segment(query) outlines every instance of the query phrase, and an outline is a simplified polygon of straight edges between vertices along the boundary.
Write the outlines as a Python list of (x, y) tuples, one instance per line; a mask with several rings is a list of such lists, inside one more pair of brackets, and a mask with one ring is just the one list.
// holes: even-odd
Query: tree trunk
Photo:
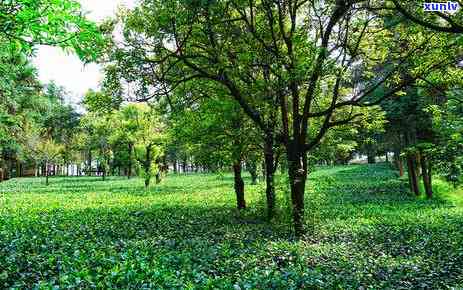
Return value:
[(421, 158), (422, 178), (425, 189), (426, 195), (428, 198), (432, 198), (433, 196), (432, 184), (431, 173), (431, 168), (429, 162), (424, 154), (420, 154)]
[(18, 159), (16, 159), (16, 177), (19, 178), (17, 177), (22, 177), (21, 166), (21, 165)]
[(276, 168), (275, 163), (274, 155), (273, 136), (267, 136), (265, 140), (264, 148), (265, 172), (266, 189), (267, 211), (267, 218), (269, 221), (274, 217), (275, 205), (275, 191), (274, 176)]
[(420, 191), (418, 181), (416, 169), (416, 165), (415, 161), (416, 159), (415, 155), (408, 154), (407, 157), (407, 166), (410, 185), (410, 187), (411, 191), (415, 193), (416, 197), (420, 195)]
[(49, 184), (49, 166), (47, 161), (45, 164), (45, 172), (46, 182), (46, 186), (50, 185)]
[(175, 158), (173, 161), (173, 168), (174, 174), (177, 174), (178, 172), (177, 165), (177, 161)]
[(367, 158), (368, 164), (375, 164), (376, 162), (376, 157), (374, 153), (370, 152), (368, 152)]
[(158, 174), (157, 172), (155, 176), (156, 180), (156, 184), (159, 184), (162, 180), (161, 176), (161, 172), (159, 170)]
[(128, 146), (129, 152), (129, 158), (127, 174), (127, 178), (130, 179), (132, 175), (132, 162), (133, 148), (133, 144), (130, 143)]
[(251, 158), (247, 161), (246, 166), (246, 167), (249, 172), (251, 176), (251, 184), (256, 186), (258, 177), (257, 168), (257, 163), (255, 158)]
[(90, 176), (92, 176), (92, 152), (90, 149), (88, 152), (87, 167), (88, 167), (87, 170), (88, 173), (86, 173)]
[(394, 153), (394, 157), (395, 163), (397, 170), (399, 170), (399, 175), (401, 178), (404, 174), (403, 159), (400, 155), (401, 154), (400, 149), (395, 149)]
[(151, 150), (152, 146), (151, 145), (147, 145), (146, 148), (146, 159), (144, 163), (145, 177), (145, 187), (146, 189), (149, 187), (151, 178), (151, 161), (152, 163), (151, 156)]
[(304, 233), (304, 198), (305, 186), (307, 178), (307, 161), (306, 154), (298, 144), (294, 141), (287, 147), (288, 168), (288, 172), (290, 183), (293, 214), (293, 221), (295, 232), (296, 237), (301, 237)]
[(414, 158), (415, 164), (415, 168), (418, 179), (418, 184), (419, 182), (419, 177), (423, 176), (422, 175), (421, 168), (422, 168), (421, 163), (421, 154), (419, 151), (415, 156), (415, 160)]
[(264, 161), (263, 160), (261, 165), (262, 171), (262, 180), (265, 180), (266, 174), (266, 169), (265, 160)]
[(399, 150), (398, 148), (394, 150), (394, 160), (396, 169), (399, 170), (399, 175), (401, 178), (404, 174), (403, 161), (401, 156), (399, 155), (401, 154), (400, 149)]
[(403, 161), (401, 157), (399, 155), (398, 162), (397, 160), (398, 164), (399, 174), (400, 177), (404, 176), (404, 170)]
[(4, 173), (4, 180), (8, 180), (12, 178), (11, 162), (10, 161), (9, 156), (8, 159), (5, 160)]
[(249, 172), (251, 176), (251, 183), (252, 185), (256, 185), (257, 183), (258, 176), (257, 172), (257, 168), (255, 167), (249, 169)]
[(182, 170), (184, 174), (187, 173), (187, 163), (186, 159), (184, 159), (182, 165)]
[(245, 209), (246, 205), (244, 193), (244, 182), (241, 175), (242, 169), (241, 161), (237, 161), (237, 162), (233, 164), (234, 178), (234, 187), (236, 195), (237, 201), (237, 206), (238, 210)]

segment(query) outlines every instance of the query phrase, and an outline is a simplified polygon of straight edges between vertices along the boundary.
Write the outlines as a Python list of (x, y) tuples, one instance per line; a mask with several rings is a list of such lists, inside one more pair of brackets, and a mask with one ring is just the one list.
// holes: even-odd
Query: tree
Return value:
[(71, 48), (83, 59), (92, 60), (96, 59), (98, 52), (104, 44), (104, 39), (96, 24), (87, 20), (79, 2), (71, 0), (39, 0), (35, 1), (25, 0), (9, 0), (0, 2), (0, 36), (13, 44), (18, 44), (28, 49), (40, 44), (58, 46), (65, 48)]
[[(258, 134), (250, 122), (241, 111), (238, 105), (227, 98), (223, 98), (222, 91), (218, 87), (216, 91), (211, 91), (207, 99), (202, 99), (197, 101), (194, 106), (177, 111), (171, 113), (170, 122), (172, 132), (170, 135), (175, 136), (174, 142), (182, 144), (185, 147), (190, 149), (188, 153), (192, 158), (193, 162), (214, 169), (231, 168), (234, 175), (234, 186), (238, 210), (246, 208), (245, 193), (245, 185), (242, 176), (243, 164), (248, 165), (254, 163), (256, 167), (256, 155), (262, 150), (254, 145), (259, 142), (259, 138)], [(257, 168), (254, 173), (257, 174)]]
[[(408, 1), (404, 4), (397, 0), (392, 0), (395, 9), (403, 15), (403, 17), (412, 22), (420, 25), (428, 29), (440, 32), (460, 34), (463, 33), (463, 22), (461, 21), (463, 13), (459, 6), (463, 6), (463, 2), (431, 3), (424, 4), (420, 1)], [(443, 4), (448, 8), (455, 9), (453, 14), (440, 12), (430, 13), (426, 8), (433, 9), (437, 6)]]
[(65, 88), (57, 85), (53, 82), (52, 82), (44, 86), (44, 97), (47, 101), (40, 118), (40, 123), (43, 128), (47, 128), (49, 135), (57, 142), (63, 145), (65, 148), (62, 153), (63, 166), (67, 169), (69, 164), (73, 158), (72, 146), (73, 136), (77, 133), (81, 115), (68, 103), (69, 97), (69, 92), (66, 91)]
[(451, 90), (446, 92), (448, 97), (448, 101), (440, 106), (433, 105), (429, 110), (433, 117), (433, 129), (437, 132), (436, 141), (431, 148), (424, 148), (428, 150), (433, 150), (431, 161), (435, 164), (434, 166), (448, 181), (453, 183), (455, 187), (462, 182), (461, 178), (463, 166), (463, 99), (461, 94), (461, 90)]
[(102, 173), (102, 179), (105, 180), (106, 176), (109, 171), (110, 161), (112, 157), (112, 153), (110, 140), (112, 131), (112, 113), (106, 114), (101, 114), (97, 112), (88, 112), (81, 120), (81, 125), (85, 130), (87, 134), (85, 142), (90, 146), (87, 146), (88, 152), (87, 173), (90, 174), (93, 170), (92, 165), (93, 157), (92, 152), (95, 151), (95, 153), (97, 164), (97, 171)]
[(114, 116), (114, 122), (117, 126), (113, 133), (113, 141), (120, 140), (121, 135), (125, 135), (127, 141), (133, 149), (133, 156), (137, 163), (139, 170), (139, 174), (145, 179), (145, 187), (148, 188), (152, 177), (156, 175), (156, 181), (158, 184), (161, 180), (161, 158), (164, 154), (165, 132), (164, 126), (155, 110), (148, 105), (144, 104), (130, 104), (121, 108)]
[(130, 179), (132, 175), (132, 171), (134, 163), (134, 148), (136, 141), (137, 143), (138, 132), (140, 128), (138, 120), (139, 112), (139, 107), (132, 105), (121, 107), (113, 120), (115, 125), (112, 134), (111, 139), (111, 143), (116, 147), (121, 147), (119, 153), (125, 152), (127, 154), (124, 157), (120, 156), (122, 159), (118, 160), (120, 164), (125, 166), (128, 179)]
[(0, 163), (2, 170), (3, 180), (12, 177), (13, 165), (17, 160), (16, 156), (20, 147), (17, 137), (21, 129), (21, 123), (24, 119), (35, 120), (41, 115), (40, 111), (46, 101), (41, 95), (41, 87), (37, 79), (36, 71), (20, 48), (2, 41), (0, 45), (0, 72), (2, 76), (0, 80)]
[(25, 154), (36, 162), (36, 164), (42, 164), (44, 167), (44, 172), (46, 180), (46, 185), (49, 186), (50, 165), (59, 162), (64, 146), (55, 142), (51, 137), (46, 130), (35, 128), (32, 125), (25, 123), (21, 135), (21, 139), (25, 147)]
[[(455, 63), (455, 59), (430, 60), (425, 58), (430, 37), (422, 34), (407, 46), (399, 46), (394, 34), (383, 30), (384, 22), (376, 16), (376, 12), (369, 12), (366, 1), (312, 1), (308, 2), (292, 1), (247, 1), (196, 2), (186, 1), (174, 2), (160, 1), (141, 1), (140, 6), (133, 11), (123, 15), (125, 43), (117, 49), (118, 56), (128, 56), (126, 81), (138, 79), (138, 85), (142, 91), (153, 91), (157, 94), (167, 95), (180, 85), (200, 79), (223, 87), (261, 131), (268, 135), (275, 134), (271, 127), (276, 122), (266, 112), (263, 105), (278, 109), (281, 126), (276, 138), (285, 148), (288, 164), (295, 233), (299, 237), (304, 231), (304, 194), (308, 170), (307, 153), (315, 149), (330, 128), (350, 123), (362, 114), (356, 108), (378, 104), (383, 100), (394, 96), (408, 84), (439, 67)], [(378, 67), (374, 74), (364, 75), (362, 84), (349, 80), (357, 66), (362, 66), (363, 72)], [(404, 38), (410, 31), (399, 23), (391, 28)], [(261, 82), (259, 86), (252, 80), (256, 74), (272, 82)], [(408, 79), (396, 79), (405, 69), (411, 73)], [(380, 67), (388, 59), (401, 59), (398, 63)], [(419, 64), (413, 61), (419, 58), (426, 59)], [(449, 47), (456, 46), (455, 41), (445, 45)], [(139, 68), (150, 68), (144, 72)], [(389, 42), (395, 45), (383, 45)]]
[(87, 20), (78, 2), (70, 0), (40, 0), (36, 1), (22, 0), (9, 0), (0, 2), (0, 39), (1, 43), (0, 52), (0, 71), (2, 75), (0, 86), (0, 114), (2, 121), (0, 131), (9, 135), (8, 140), (0, 140), (1, 153), (2, 175), (9, 177), (11, 172), (12, 162), (19, 164), (18, 155), (21, 145), (15, 142), (16, 136), (20, 130), (22, 118), (40, 122), (41, 111), (47, 102), (41, 94), (43, 91), (37, 79), (35, 69), (27, 58), (32, 54), (35, 47), (40, 44), (57, 46), (76, 52), (82, 60), (89, 61), (96, 60), (99, 51), (104, 47), (105, 41), (101, 32), (95, 23)]

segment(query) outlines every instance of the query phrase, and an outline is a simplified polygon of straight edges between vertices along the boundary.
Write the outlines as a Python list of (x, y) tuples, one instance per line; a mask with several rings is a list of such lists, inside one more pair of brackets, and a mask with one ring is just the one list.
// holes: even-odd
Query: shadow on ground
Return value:
[[(307, 193), (307, 222), (316, 229), (300, 241), (294, 240), (284, 218), (267, 223), (261, 219), (263, 212), (255, 209), (262, 194), (251, 190), (248, 194), (250, 209), (240, 213), (235, 210), (231, 183), (212, 175), (174, 176), (145, 192), (141, 180), (111, 179), (105, 183), (91, 178), (62, 180), (54, 179), (49, 189), (37, 184), (37, 180), (19, 180), (0, 188), (7, 188), (0, 217), (0, 287), (32, 288), (36, 286), (72, 288), (122, 288), (126, 289), (157, 288), (211, 288), (232, 289), (236, 284), (242, 289), (312, 289), (373, 287), (395, 289), (457, 287), (463, 284), (463, 210), (444, 198), (432, 201), (416, 200), (406, 189), (406, 185), (395, 177), (395, 173), (382, 165), (321, 168), (311, 175)], [(29, 194), (22, 194), (17, 188), (26, 189)]]

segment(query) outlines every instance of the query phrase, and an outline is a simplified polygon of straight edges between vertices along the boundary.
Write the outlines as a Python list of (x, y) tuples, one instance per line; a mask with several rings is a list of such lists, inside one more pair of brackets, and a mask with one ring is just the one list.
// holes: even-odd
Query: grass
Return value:
[(307, 220), (310, 231), (306, 238), (297, 241), (292, 238), (285, 209), (288, 204), (288, 195), (283, 177), (279, 186), (280, 218), (270, 223), (263, 222), (263, 185), (246, 186), (248, 207), (243, 213), (236, 212), (231, 178), (205, 174), (169, 176), (163, 183), (146, 191), (140, 179), (111, 178), (105, 182), (93, 177), (67, 178), (52, 178), (50, 187), (45, 187), (42, 179), (17, 179), (0, 184), (0, 288), (29, 288), (50, 289), (54, 288), (193, 289), (223, 289), (376, 288), (406, 289), (415, 288), (449, 288), (458, 289), (463, 287), (463, 192), (455, 192), (444, 183), (438, 182), (436, 198), (431, 200), (412, 197), (402, 180), (397, 179), (394, 172), (384, 165), (318, 168), (311, 176), (307, 189)]

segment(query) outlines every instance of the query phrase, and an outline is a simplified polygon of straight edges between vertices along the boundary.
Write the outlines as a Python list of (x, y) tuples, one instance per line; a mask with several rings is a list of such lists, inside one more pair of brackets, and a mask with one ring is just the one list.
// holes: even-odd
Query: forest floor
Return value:
[(279, 178), (278, 218), (270, 223), (264, 221), (263, 183), (252, 186), (246, 178), (246, 196), (248, 208), (240, 213), (236, 212), (232, 177), (206, 174), (184, 175), (170, 175), (159, 185), (154, 185), (146, 192), (142, 180), (113, 177), (104, 182), (98, 177), (51, 178), (49, 188), (41, 178), (17, 179), (0, 184), (0, 288), (123, 288), (227, 289), (366, 288), (463, 288), (463, 192), (456, 192), (444, 183), (437, 183), (435, 200), (416, 198), (409, 193), (405, 183), (385, 164), (318, 168), (310, 177), (307, 189), (307, 237), (297, 241), (292, 238), (287, 211), (289, 198), (284, 178)]

